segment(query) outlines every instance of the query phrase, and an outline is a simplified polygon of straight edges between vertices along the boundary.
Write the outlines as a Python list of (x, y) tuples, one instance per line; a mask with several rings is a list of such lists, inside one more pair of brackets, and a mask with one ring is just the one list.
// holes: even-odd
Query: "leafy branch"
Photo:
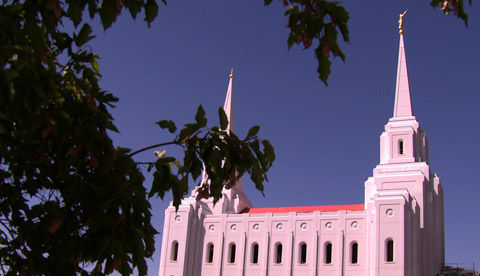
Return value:
[[(443, 12), (444, 14), (449, 15), (453, 12), (454, 16), (455, 16), (461, 19), (465, 24), (468, 28), (468, 15), (465, 10), (465, 5), (464, 0), (431, 0), (430, 5), (434, 8), (440, 8)], [(472, 6), (472, 0), (468, 0), (469, 6)]]
[[(318, 62), (317, 72), (319, 73), (319, 78), (328, 86), (327, 80), (331, 72), (331, 67), (332, 59), (338, 56), (345, 62), (345, 56), (340, 47), (338, 41), (338, 37), (339, 31), (342, 36), (343, 41), (350, 42), (348, 26), (349, 14), (342, 5), (338, 2), (323, 0), (283, 0), (283, 4), (286, 8), (285, 15), (289, 17), (285, 26), (291, 30), (287, 41), (289, 50), (295, 44), (302, 44), (304, 49), (308, 49), (318, 40), (318, 44), (315, 50), (315, 55)], [(270, 5), (273, 0), (264, 0), (265, 5)]]
[(183, 129), (177, 131), (176, 125), (171, 120), (163, 120), (156, 123), (162, 128), (176, 135), (173, 141), (159, 144), (143, 148), (132, 153), (129, 156), (151, 149), (170, 145), (176, 145), (182, 147), (184, 151), (183, 164), (174, 157), (165, 156), (166, 151), (156, 151), (157, 157), (156, 162), (140, 162), (149, 165), (149, 171), (155, 167), (152, 187), (149, 193), (150, 197), (156, 195), (163, 199), (166, 192), (172, 190), (173, 198), (173, 204), (176, 208), (189, 190), (189, 179), (198, 180), (203, 168), (206, 177), (198, 184), (200, 192), (196, 199), (212, 197), (215, 204), (222, 196), (222, 188), (231, 189), (235, 184), (235, 180), (241, 178), (245, 172), (249, 174), (257, 189), (263, 194), (264, 186), (264, 181), (268, 181), (267, 174), (275, 158), (274, 150), (268, 140), (260, 140), (257, 135), (260, 127), (256, 126), (251, 128), (245, 138), (241, 139), (228, 129), (228, 120), (223, 108), (219, 108), (220, 126), (208, 128), (204, 110), (200, 104), (195, 115), (195, 123), (186, 124)]

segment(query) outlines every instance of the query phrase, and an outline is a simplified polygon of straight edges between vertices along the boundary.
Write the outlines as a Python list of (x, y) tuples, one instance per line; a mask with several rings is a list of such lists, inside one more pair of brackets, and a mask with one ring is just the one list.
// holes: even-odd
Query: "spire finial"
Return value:
[(409, 9), (406, 9), (403, 13), (399, 15), (399, 22), (398, 20), (399, 26), (399, 34), (403, 34), (403, 18), (405, 14), (406, 14)]
[(233, 78), (234, 77), (233, 72), (233, 68), (231, 68), (231, 72), (229, 76), (231, 78)]

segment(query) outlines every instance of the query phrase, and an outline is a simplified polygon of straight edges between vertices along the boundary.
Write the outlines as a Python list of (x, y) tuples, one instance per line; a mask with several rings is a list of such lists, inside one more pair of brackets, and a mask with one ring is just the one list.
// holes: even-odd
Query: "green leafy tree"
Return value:
[[(149, 197), (156, 196), (163, 198), (166, 192), (172, 191), (174, 206), (178, 205), (189, 188), (189, 181), (198, 181), (204, 163), (210, 184), (199, 186), (199, 197), (213, 197), (217, 202), (224, 187), (230, 188), (236, 177), (248, 173), (259, 191), (263, 192), (263, 185), (275, 156), (273, 149), (269, 142), (258, 137), (259, 126), (252, 127), (245, 138), (241, 139), (226, 129), (228, 122), (222, 108), (219, 112), (220, 126), (208, 128), (203, 107), (198, 108), (194, 121), (180, 129), (170, 120), (158, 121), (158, 125), (173, 134), (172, 140), (135, 151), (114, 146), (107, 131), (117, 131), (108, 108), (113, 108), (117, 98), (99, 87), (98, 57), (87, 45), (94, 37), (91, 26), (85, 21), (89, 18), (99, 17), (104, 29), (108, 29), (122, 12), (127, 12), (134, 18), (141, 14), (148, 25), (157, 17), (160, 2), (152, 0), (5, 0), (0, 5), (0, 126), (0, 270), (3, 275), (106, 275), (116, 270), (125, 276), (137, 269), (139, 275), (146, 275), (146, 259), (153, 254), (155, 229), (151, 225)], [(287, 45), (302, 44), (306, 48), (318, 43), (315, 51), (320, 79), (326, 83), (330, 72), (331, 59), (337, 56), (346, 59), (338, 44), (338, 33), (348, 42), (348, 13), (339, 3), (322, 0), (284, 0), (290, 31)], [(157, 159), (146, 163), (155, 172), (152, 187), (148, 192), (143, 184), (144, 177), (133, 157), (136, 153), (170, 145), (182, 147), (184, 151), (183, 158), (165, 157), (165, 151), (157, 151)], [(438, 6), (446, 13), (453, 13), (468, 23), (462, 0), (433, 0), (431, 6)], [(70, 31), (62, 26), (71, 21), (75, 29)], [(272, 1), (265, 0), (268, 6)]]

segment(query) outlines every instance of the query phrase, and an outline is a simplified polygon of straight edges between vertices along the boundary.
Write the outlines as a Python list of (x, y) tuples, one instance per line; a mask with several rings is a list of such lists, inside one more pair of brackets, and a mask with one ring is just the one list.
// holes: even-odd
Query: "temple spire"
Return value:
[(223, 107), (228, 119), (229, 123), (227, 127), (228, 132), (229, 131), (234, 132), (234, 120), (233, 99), (233, 67), (231, 70), (229, 84), (227, 90), (226, 98), (225, 100), (224, 107)]
[(404, 45), (403, 34), (403, 16), (405, 15), (406, 11), (402, 14), (400, 14), (399, 24), (400, 42), (399, 46), (398, 65), (397, 69), (396, 92), (395, 99), (394, 112), (393, 117), (404, 117), (413, 116), (408, 77), (406, 58)]

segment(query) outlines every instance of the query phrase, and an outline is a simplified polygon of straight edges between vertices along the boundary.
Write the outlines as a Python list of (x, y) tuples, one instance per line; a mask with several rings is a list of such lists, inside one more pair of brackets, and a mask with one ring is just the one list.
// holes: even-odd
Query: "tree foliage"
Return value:
[[(291, 30), (287, 41), (289, 49), (295, 44), (302, 44), (306, 50), (310, 48), (315, 41), (319, 41), (315, 51), (315, 55), (318, 62), (318, 69), (319, 77), (327, 86), (327, 81), (331, 71), (331, 58), (339, 57), (345, 62), (345, 56), (340, 47), (338, 41), (338, 33), (340, 32), (344, 41), (349, 43), (349, 33), (348, 26), (349, 14), (338, 2), (322, 0), (284, 0), (283, 3), (287, 8), (284, 14), (289, 17), (286, 26)], [(265, 0), (266, 5), (270, 4), (273, 0)]]
[[(197, 110), (195, 121), (178, 130), (172, 121), (165, 120), (157, 122), (160, 127), (169, 131), (175, 137), (170, 141), (135, 151), (114, 146), (107, 131), (117, 131), (108, 108), (113, 108), (117, 98), (99, 87), (98, 57), (87, 44), (94, 38), (87, 18), (99, 17), (104, 29), (108, 29), (122, 12), (128, 12), (132, 18), (142, 15), (148, 26), (154, 20), (163, 1), (146, 0), (5, 0), (0, 5), (0, 126), (0, 267), (2, 275), (106, 275), (116, 270), (126, 276), (136, 269), (139, 275), (147, 275), (146, 259), (153, 254), (155, 229), (151, 225), (149, 197), (156, 196), (163, 198), (166, 192), (172, 191), (174, 206), (178, 205), (189, 188), (189, 181), (196, 181), (204, 168), (209, 184), (200, 183), (198, 197), (213, 197), (217, 202), (223, 188), (230, 188), (237, 178), (248, 172), (258, 191), (263, 192), (263, 185), (275, 156), (273, 149), (269, 142), (258, 138), (259, 126), (252, 127), (245, 138), (241, 139), (226, 129), (228, 122), (222, 108), (219, 112), (220, 126), (208, 128), (203, 107)], [(306, 48), (318, 43), (315, 51), (320, 79), (326, 83), (330, 72), (331, 59), (337, 56), (346, 59), (338, 43), (338, 33), (348, 43), (348, 12), (337, 2), (322, 0), (283, 0), (290, 30), (288, 45), (301, 44)], [(148, 192), (143, 183), (144, 177), (137, 162), (132, 158), (137, 152), (159, 148), (156, 161), (146, 162), (154, 172), (152, 187)], [(431, 5), (440, 8), (447, 14), (451, 12), (468, 23), (462, 0), (432, 0)], [(183, 158), (167, 157), (162, 148), (169, 145), (179, 146), (184, 149)], [(63, 26), (70, 22), (76, 27), (71, 31)], [(264, 0), (268, 6), (273, 0)]]
[[(331, 64), (333, 59), (338, 56), (345, 62), (345, 55), (340, 48), (338, 34), (340, 33), (344, 42), (350, 42), (348, 26), (349, 14), (345, 8), (341, 5), (341, 2), (328, 0), (282, 0), (283, 4), (286, 8), (285, 14), (288, 18), (286, 26), (291, 30), (287, 41), (289, 49), (295, 44), (302, 44), (304, 49), (308, 49), (313, 45), (317, 45), (314, 51), (318, 64), (317, 71), (321, 80), (328, 86), (328, 78), (331, 72)], [(463, 21), (468, 27), (468, 16), (465, 10), (464, 0), (431, 0), (430, 5), (435, 8), (439, 7), (444, 13), (448, 15), (452, 13)], [(274, 0), (264, 0), (264, 5), (270, 5)], [(472, 5), (472, 0), (468, 0), (469, 5)]]
[[(96, 274), (107, 274), (116, 269), (126, 275), (136, 266), (141, 276), (147, 272), (145, 258), (153, 255), (155, 230), (150, 223), (151, 214), (146, 190), (143, 184), (144, 177), (126, 149), (114, 147), (106, 130), (117, 131), (107, 107), (112, 107), (117, 98), (99, 87), (98, 57), (85, 46), (93, 37), (90, 25), (83, 22), (85, 8), (91, 18), (99, 14), (105, 28), (110, 26), (121, 9), (122, 2), (134, 17), (142, 9), (146, 10), (145, 21), (152, 22), (158, 6), (154, 1), (76, 1), (46, 0), (42, 1), (3, 1), (0, 10), (0, 24), (2, 28), (0, 35), (0, 134), (0, 265), (4, 275), (62, 275), (87, 274), (92, 271)], [(70, 34), (62, 26), (68, 19), (78, 28)]]
[[(444, 14), (448, 15), (452, 13), (463, 21), (468, 28), (468, 15), (466, 11), (465, 10), (465, 4), (464, 0), (431, 0), (430, 5), (434, 8), (439, 8), (442, 10)], [(472, 0), (468, 0), (469, 5), (471, 6), (472, 4)]]
[[(263, 182), (274, 158), (273, 149), (267, 140), (260, 140), (256, 135), (259, 127), (253, 127), (244, 140), (225, 130), (227, 116), (221, 111), (221, 126), (208, 129), (204, 111), (200, 106), (193, 122), (176, 133), (176, 127), (172, 121), (159, 121), (159, 126), (177, 134), (174, 140), (161, 145), (178, 145), (185, 149), (183, 163), (172, 157), (159, 156), (156, 161), (148, 163), (155, 169), (152, 188), (148, 192), (143, 184), (144, 176), (131, 156), (145, 149), (132, 152), (125, 148), (114, 147), (107, 130), (117, 131), (109, 110), (118, 99), (99, 87), (98, 58), (86, 44), (93, 38), (91, 26), (83, 19), (99, 16), (104, 28), (109, 28), (123, 10), (128, 10), (133, 18), (141, 13), (148, 24), (158, 15), (158, 4), (152, 0), (108, 0), (104, 1), (56, 0), (4, 1), (0, 7), (0, 60), (2, 67), (0, 74), (0, 266), (3, 275), (106, 275), (116, 270), (125, 275), (131, 274), (136, 267), (139, 275), (146, 275), (146, 259), (153, 254), (155, 229), (151, 225), (149, 197), (161, 196), (171, 189), (176, 206), (188, 191), (188, 179), (197, 179), (204, 163), (211, 186), (201, 194), (205, 197), (211, 196), (217, 201), (225, 184), (246, 172), (250, 174), (257, 188), (263, 192)], [(69, 20), (76, 28), (69, 32), (62, 26)]]
[(189, 179), (197, 180), (203, 169), (207, 178), (199, 182), (197, 199), (212, 197), (215, 204), (222, 196), (222, 188), (231, 189), (238, 179), (246, 172), (250, 175), (252, 180), (258, 190), (263, 193), (264, 188), (263, 183), (267, 179), (267, 172), (270, 168), (275, 158), (274, 150), (268, 140), (260, 140), (257, 135), (260, 126), (253, 126), (243, 140), (227, 129), (228, 121), (223, 108), (219, 108), (220, 125), (208, 129), (204, 109), (199, 105), (195, 118), (195, 123), (186, 124), (179, 132), (174, 122), (165, 119), (156, 123), (162, 128), (175, 135), (174, 141), (151, 146), (137, 151), (130, 155), (149, 149), (172, 144), (180, 146), (184, 149), (183, 164), (173, 157), (166, 157), (166, 151), (156, 151), (157, 157), (156, 162), (146, 162), (141, 164), (148, 164), (150, 169), (155, 168), (153, 183), (148, 196), (157, 195), (163, 199), (166, 192), (171, 190), (173, 194), (173, 205), (178, 207), (182, 198), (189, 190)]

